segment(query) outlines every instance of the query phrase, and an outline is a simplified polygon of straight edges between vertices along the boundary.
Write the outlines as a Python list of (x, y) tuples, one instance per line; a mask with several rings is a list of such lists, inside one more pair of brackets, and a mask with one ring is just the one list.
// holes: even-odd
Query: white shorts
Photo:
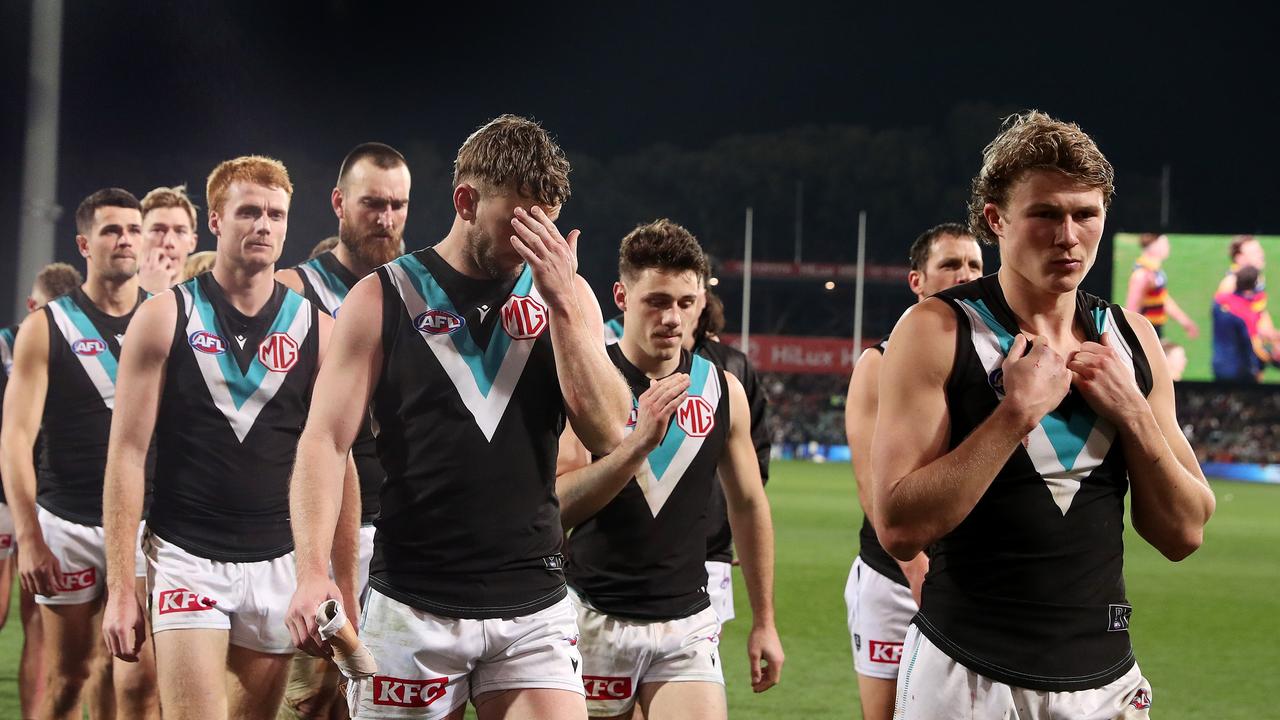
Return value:
[(348, 684), (348, 703), (352, 718), (442, 718), (482, 693), (514, 689), (558, 689), (584, 694), (575, 612), (568, 597), (541, 611), (513, 618), (476, 620), (444, 617), (421, 611), (371, 589), (363, 613), (360, 637), (377, 661), (379, 675)]
[(722, 624), (726, 623), (735, 618), (732, 577), (732, 563), (717, 561), (705, 561), (708, 577), (706, 589), (711, 601), (712, 606)]
[(584, 666), (583, 675), (589, 715), (594, 716), (611, 716), (626, 713), (633, 707), (640, 686), (647, 683), (693, 681), (725, 684), (718, 652), (720, 623), (714, 609), (709, 607), (689, 617), (666, 621), (641, 621), (608, 615), (589, 606), (579, 597), (570, 593), (576, 607)]
[[(61, 572), (57, 588), (59, 594), (51, 596), (35, 595), (37, 605), (75, 605), (94, 601), (105, 589), (106, 567), (105, 536), (103, 527), (82, 525), (62, 518), (37, 505), (37, 518), (45, 542), (60, 566)], [(145, 576), (146, 566), (140, 546), (144, 525), (140, 524), (135, 549), (135, 577)]]
[(894, 720), (959, 720), (963, 718), (1000, 718), (1010, 720), (1138, 720), (1148, 718), (1152, 699), (1151, 687), (1136, 664), (1122, 677), (1100, 688), (1070, 692), (1038, 691), (1015, 687), (991, 680), (960, 665), (936, 647), (912, 624), (909, 629), (903, 654), (905, 665), (898, 682)]
[(16, 545), (15, 540), (14, 527), (10, 510), (7, 504), (0, 502), (0, 560), (6, 559), (12, 556)]
[(147, 538), (149, 604), (153, 632), (187, 629), (207, 629), (228, 630), (230, 644), (259, 652), (273, 654), (293, 654), (295, 649), (285, 622), (288, 608), (296, 587), (294, 552), (270, 560), (240, 563), (214, 561), (194, 555), (150, 533)]
[(373, 525), (359, 527), (356, 587), (357, 597), (363, 604), (368, 594), (368, 586), (369, 572), (373, 551), (373, 542), (376, 529)]
[(845, 589), (848, 627), (851, 635), (855, 671), (862, 676), (890, 680), (897, 678), (908, 625), (918, 610), (909, 588), (895, 582), (867, 565), (858, 556), (853, 563)]

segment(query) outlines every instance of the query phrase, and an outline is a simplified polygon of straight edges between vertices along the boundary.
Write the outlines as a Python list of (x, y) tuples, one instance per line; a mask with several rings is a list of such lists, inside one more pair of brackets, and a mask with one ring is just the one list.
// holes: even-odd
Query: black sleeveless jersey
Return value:
[[(2, 399), (7, 386), (8, 376), (11, 371), (13, 359), (13, 348), (18, 326), (0, 328), (0, 399)], [(0, 504), (6, 503), (6, 499), (4, 494), (3, 483), (0, 483)]]
[(386, 595), (424, 611), (453, 618), (509, 617), (533, 613), (565, 597), (559, 505), (555, 495), (555, 466), (565, 414), (548, 325), (550, 316), (527, 266), (515, 280), (498, 281), (467, 278), (448, 265), (433, 248), (404, 256), (378, 269), (383, 295), (383, 368), (372, 398), (379, 456), (386, 471), (370, 573), (372, 586)]
[[(901, 568), (892, 556), (883, 548), (871, 523), (865, 512), (859, 534), (860, 545), (859, 556), (867, 566), (896, 583), (903, 586), (909, 586), (908, 581)], [(889, 337), (885, 336), (872, 348), (877, 351), (883, 356)], [(869, 478), (863, 480), (869, 482)]]
[[(1020, 687), (1051, 691), (1071, 691), (1100, 687), (1123, 675), (1135, 664), (1128, 631), (1131, 608), (1124, 595), (1122, 538), (1128, 475), (1116, 427), (1097, 415), (1075, 390), (1028, 435), (963, 522), (929, 548), (931, 564), (923, 589), (922, 607), (914, 622), (932, 642), (956, 661), (989, 678)], [(955, 310), (958, 321), (955, 365), (945, 389), (950, 415), (950, 448), (954, 448), (996, 409), (1003, 396), (1002, 361), (1019, 329), (994, 274), (937, 294)], [(1152, 388), (1150, 367), (1138, 340), (1119, 306), (1077, 291), (1076, 321), (1088, 340), (1099, 342), (1101, 333), (1110, 332), (1145, 396)]]
[[(335, 318), (347, 294), (359, 279), (350, 270), (340, 263), (332, 252), (326, 252), (293, 268), (297, 272), (304, 287), (304, 297), (321, 310)], [(385, 479), (385, 474), (378, 458), (375, 438), (370, 418), (366, 418), (359, 430), (351, 450), (358, 472), (361, 491), (362, 510), (361, 521), (363, 525), (371, 525), (378, 513), (380, 488)]]
[(147, 297), (145, 291), (138, 290), (137, 302), (127, 315), (116, 317), (102, 312), (79, 287), (70, 293), (53, 300), (43, 308), (49, 327), (48, 383), (41, 430), (42, 444), (37, 467), (37, 504), (65, 520), (85, 525), (101, 526), (103, 486), (120, 345), (136, 307)]
[(220, 562), (257, 562), (282, 556), (292, 549), (287, 487), (298, 443), (307, 414), (319, 353), (318, 312), (310, 302), (278, 282), (268, 303), (252, 318), (234, 308), (210, 272), (173, 288), (178, 311), (160, 402), (157, 424), (157, 479), (148, 527), (157, 535), (195, 555)]
[[(573, 529), (569, 539), (568, 581), (594, 608), (618, 616), (663, 620), (687, 617), (708, 607), (706, 555), (710, 486), (717, 482), (716, 469), (727, 442), (729, 427), (729, 400), (724, 372), (704, 358), (682, 351), (677, 371), (690, 374), (689, 396), (672, 416), (662, 443), (649, 454), (639, 473), (600, 511)], [(621, 370), (633, 393), (633, 408), (638, 407), (636, 398), (650, 386), (649, 378), (624, 357), (619, 343), (607, 346), (611, 360)], [(634, 428), (635, 411), (627, 430)]]

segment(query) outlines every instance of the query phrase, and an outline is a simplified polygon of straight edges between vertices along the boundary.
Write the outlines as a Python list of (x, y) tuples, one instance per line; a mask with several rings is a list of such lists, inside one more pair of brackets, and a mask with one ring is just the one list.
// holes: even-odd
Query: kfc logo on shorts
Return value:
[(278, 332), (267, 336), (259, 346), (258, 355), (259, 361), (271, 371), (284, 373), (289, 371), (296, 363), (299, 358), (298, 343), (286, 333)]
[(583, 675), (583, 681), (587, 699), (599, 701), (616, 700), (623, 700), (631, 697), (633, 691), (631, 677), (623, 677), (593, 676)]
[(203, 353), (216, 355), (223, 354), (226, 350), (226, 342), (218, 335), (202, 330), (192, 333), (189, 337), (189, 343), (192, 348)]
[(903, 643), (884, 642), (873, 640), (869, 640), (869, 646), (870, 661), (879, 663), (900, 665), (901, 656), (903, 651)]
[(165, 614), (179, 612), (192, 612), (201, 611), (213, 608), (216, 604), (216, 600), (198, 594), (183, 588), (178, 588), (172, 590), (162, 591), (158, 597), (159, 614)]
[(382, 676), (373, 676), (374, 694), (373, 701), (375, 705), (411, 708), (425, 708), (445, 696), (448, 678), (444, 677), (422, 680), (413, 680)]
[(711, 432), (715, 425), (714, 414), (714, 408), (704, 399), (700, 396), (692, 396), (687, 397), (676, 412), (676, 423), (689, 437), (705, 437)]
[(548, 323), (547, 308), (541, 303), (530, 296), (511, 296), (501, 308), (501, 320), (504, 328), (508, 335), (517, 340), (524, 340), (537, 338), (546, 328)]
[(1137, 691), (1129, 703), (1131, 707), (1141, 710), (1150, 708), (1152, 704), (1152, 700), (1150, 691), (1144, 688)]
[(452, 313), (438, 309), (430, 309), (415, 318), (414, 325), (420, 331), (432, 335), (451, 334), (462, 328), (465, 323), (464, 319)]
[(96, 356), (106, 351), (108, 346), (101, 340), (94, 338), (83, 338), (75, 341), (71, 346), (72, 351), (76, 354), (81, 356), (90, 357)]
[(83, 570), (66, 573), (61, 573), (55, 585), (55, 589), (59, 592), (73, 592), (81, 590), (93, 588), (96, 582), (96, 568), (91, 567)]

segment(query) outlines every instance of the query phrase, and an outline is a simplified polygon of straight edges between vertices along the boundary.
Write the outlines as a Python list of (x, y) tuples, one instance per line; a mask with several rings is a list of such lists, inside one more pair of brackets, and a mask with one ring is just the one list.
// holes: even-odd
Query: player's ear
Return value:
[(81, 256), (87, 258), (89, 257), (88, 248), (88, 238), (81, 234), (77, 234), (75, 239), (76, 239), (77, 248)]
[(331, 193), (331, 206), (336, 216), (339, 220), (343, 219), (343, 194), (340, 187), (335, 187)]
[(625, 312), (626, 308), (626, 291), (625, 287), (621, 281), (614, 282), (613, 291), (613, 297), (615, 304), (619, 311)]
[(474, 187), (464, 182), (456, 187), (453, 194), (453, 202), (456, 214), (465, 221), (471, 222), (476, 219), (479, 196), (479, 191)]
[(997, 238), (1001, 237), (1004, 230), (1003, 221), (1001, 215), (1001, 210), (997, 204), (989, 202), (984, 205), (983, 212), (984, 218), (992, 232)]
[(923, 284), (923, 274), (917, 270), (910, 270), (907, 277), (909, 286), (913, 294), (920, 295)]

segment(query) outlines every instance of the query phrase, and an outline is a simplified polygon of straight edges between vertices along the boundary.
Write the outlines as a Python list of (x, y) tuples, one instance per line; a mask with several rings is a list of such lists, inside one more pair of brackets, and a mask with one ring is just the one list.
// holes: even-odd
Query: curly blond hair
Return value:
[(484, 190), (493, 191), (513, 183), (521, 196), (532, 198), (539, 204), (550, 207), (563, 205), (570, 197), (569, 163), (563, 151), (536, 121), (509, 114), (494, 119), (478, 129), (464, 142), (458, 152), (454, 167), (454, 188), (465, 182), (480, 182)]

